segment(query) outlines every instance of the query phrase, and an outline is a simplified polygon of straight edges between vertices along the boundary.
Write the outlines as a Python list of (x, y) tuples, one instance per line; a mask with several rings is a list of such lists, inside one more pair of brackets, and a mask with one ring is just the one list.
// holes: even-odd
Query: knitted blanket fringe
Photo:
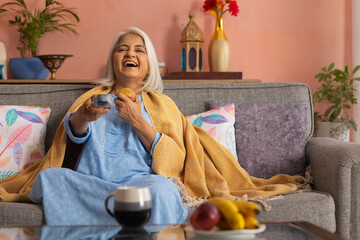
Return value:
[[(197, 207), (208, 200), (208, 198), (202, 198), (190, 197), (187, 193), (185, 186), (180, 180), (178, 177), (170, 177), (169, 179), (176, 185), (178, 189), (182, 199), (183, 205), (186, 207), (196, 208)], [(251, 201), (257, 203), (261, 206), (263, 210), (268, 211), (272, 210), (271, 209), (271, 205), (267, 202), (274, 200), (279, 200), (284, 198), (284, 194), (278, 195), (271, 197), (265, 198), (249, 199), (247, 194), (246, 194), (241, 197), (238, 197), (234, 200), (245, 201)], [(310, 164), (306, 169), (305, 176), (304, 181), (305, 179), (305, 185), (304, 183), (303, 188), (299, 189), (293, 193), (289, 193), (289, 194), (293, 194), (295, 193), (311, 191), (312, 190), (311, 185), (313, 182), (312, 170)]]

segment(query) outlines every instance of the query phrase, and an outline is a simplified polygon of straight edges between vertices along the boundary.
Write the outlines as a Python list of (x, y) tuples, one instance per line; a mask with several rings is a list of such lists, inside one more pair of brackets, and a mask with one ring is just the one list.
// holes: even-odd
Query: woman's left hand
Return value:
[(143, 120), (143, 117), (141, 111), (141, 103), (138, 97), (136, 95), (136, 101), (134, 102), (129, 98), (123, 94), (119, 92), (116, 96), (118, 97), (114, 99), (115, 107), (118, 112), (118, 116), (129, 124), (134, 125), (139, 122)]
[(145, 119), (142, 114), (141, 109), (141, 104), (140, 100), (136, 95), (136, 101), (134, 102), (122, 93), (118, 93), (117, 96), (118, 98), (114, 99), (115, 105), (118, 112), (118, 116), (131, 125), (135, 130), (138, 136), (144, 145), (147, 151), (150, 152), (156, 133), (154, 129), (151, 126)]

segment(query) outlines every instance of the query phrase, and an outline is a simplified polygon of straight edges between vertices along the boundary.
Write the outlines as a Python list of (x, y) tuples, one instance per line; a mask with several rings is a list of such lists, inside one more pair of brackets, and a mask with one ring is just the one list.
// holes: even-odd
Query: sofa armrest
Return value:
[(353, 223), (360, 222), (360, 144), (345, 142), (329, 138), (311, 138), (306, 145), (306, 158), (311, 166), (314, 184), (314, 189), (320, 191), (330, 193), (334, 199), (336, 208), (336, 217), (337, 233), (350, 239), (350, 232), (352, 232), (352, 239), (359, 239), (357, 238), (353, 238), (353, 234), (359, 234), (357, 237), (360, 237), (360, 227)]

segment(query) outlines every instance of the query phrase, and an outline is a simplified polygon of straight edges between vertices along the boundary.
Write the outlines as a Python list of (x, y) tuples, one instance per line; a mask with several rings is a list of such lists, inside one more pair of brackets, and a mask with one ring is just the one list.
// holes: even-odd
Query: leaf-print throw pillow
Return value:
[(186, 117), (191, 124), (199, 127), (206, 131), (214, 138), (218, 141), (232, 153), (237, 160), (235, 137), (235, 131), (234, 127), (235, 119), (235, 109), (234, 104), (229, 104), (229, 105), (222, 107), (217, 108), (209, 111), (193, 115), (187, 116)]
[(44, 107), (24, 106), (0, 105), (0, 179), (2, 179), (18, 173), (35, 163), (41, 160), (44, 156), (44, 145), (46, 133), (46, 124), (49, 118), (50, 112), (50, 108)]

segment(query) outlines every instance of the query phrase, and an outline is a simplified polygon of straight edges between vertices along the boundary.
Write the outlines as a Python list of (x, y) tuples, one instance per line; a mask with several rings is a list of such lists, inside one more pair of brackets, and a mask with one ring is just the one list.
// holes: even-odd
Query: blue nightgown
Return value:
[[(152, 199), (152, 213), (149, 224), (179, 224), (185, 220), (187, 213), (187, 208), (182, 205), (181, 196), (175, 184), (170, 180), (155, 173), (152, 169), (152, 152), (161, 135), (157, 133), (150, 153), (146, 150), (132, 126), (121, 119), (117, 114), (114, 102), (115, 95), (111, 94), (112, 104), (109, 113), (90, 123), (87, 133), (79, 138), (72, 134), (69, 123), (70, 113), (65, 117), (64, 122), (65, 130), (72, 141), (78, 144), (84, 143), (75, 171), (64, 168), (51, 168), (41, 171), (35, 181), (29, 197), (33, 200), (43, 205), (45, 214), (46, 224), (51, 225), (97, 225), (116, 224), (116, 220), (107, 213), (104, 204), (106, 197), (115, 191), (118, 186), (144, 186), (149, 187)], [(141, 96), (138, 95), (142, 106), (142, 113), (147, 122), (152, 125)], [(109, 207), (113, 209), (113, 197), (109, 203)]]

